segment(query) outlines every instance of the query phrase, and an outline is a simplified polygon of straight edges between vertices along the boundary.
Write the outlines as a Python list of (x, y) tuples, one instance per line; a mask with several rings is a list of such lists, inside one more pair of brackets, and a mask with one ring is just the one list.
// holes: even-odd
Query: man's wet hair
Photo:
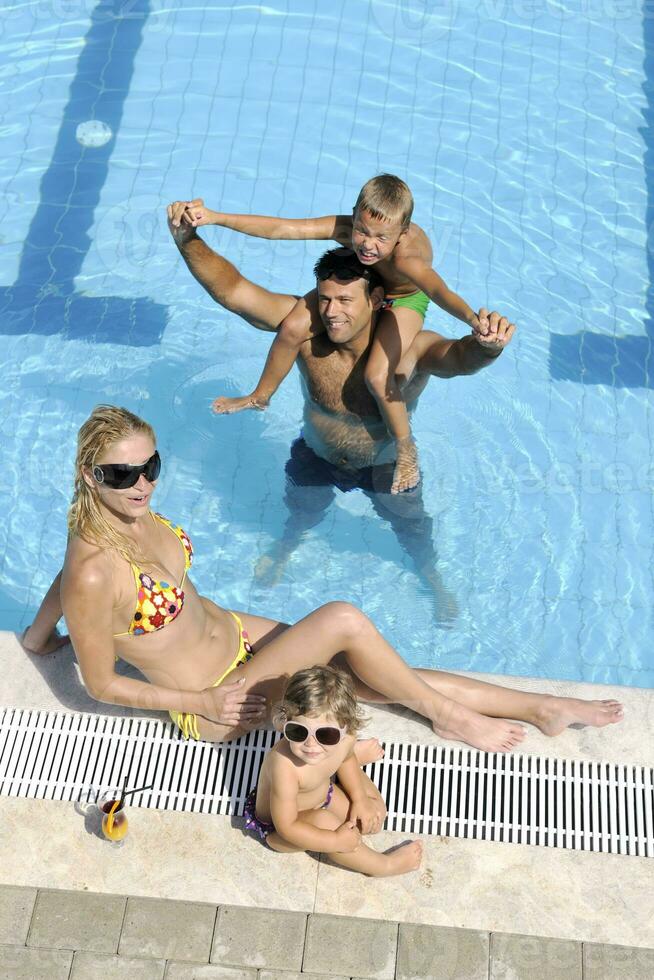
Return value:
[(346, 282), (361, 278), (366, 280), (368, 295), (377, 287), (383, 287), (383, 280), (374, 267), (363, 265), (352, 250), (344, 247), (339, 247), (327, 251), (323, 254), (314, 267), (314, 274), (319, 281), (325, 281), (333, 277), (339, 280)]

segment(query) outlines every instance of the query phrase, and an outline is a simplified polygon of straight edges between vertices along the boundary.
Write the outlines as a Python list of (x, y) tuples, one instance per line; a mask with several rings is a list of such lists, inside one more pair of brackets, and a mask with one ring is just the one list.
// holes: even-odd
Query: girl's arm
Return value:
[(291, 219), (271, 216), (221, 213), (206, 207), (202, 199), (196, 199), (188, 203), (183, 220), (194, 227), (199, 227), (210, 224), (218, 225), (250, 236), (273, 240), (335, 240), (342, 244), (351, 244), (352, 217), (347, 215), (332, 215), (303, 219)]
[(347, 822), (334, 831), (317, 828), (300, 819), (297, 804), (299, 785), (295, 771), (278, 756), (272, 759), (270, 808), (272, 821), (277, 832), (286, 840), (300, 849), (324, 853), (346, 852), (354, 850), (360, 842), (360, 833)]
[(56, 633), (56, 627), (63, 614), (60, 593), (62, 573), (60, 570), (53, 581), (41, 604), (33, 623), (26, 629), (21, 638), (21, 643), (26, 650), (32, 653), (43, 655), (49, 654), (69, 641), (69, 636)]
[(373, 833), (380, 829), (379, 813), (374, 801), (368, 796), (368, 788), (362, 771), (353, 752), (346, 758), (337, 771), (339, 783), (350, 800), (349, 819), (361, 824), (361, 833)]

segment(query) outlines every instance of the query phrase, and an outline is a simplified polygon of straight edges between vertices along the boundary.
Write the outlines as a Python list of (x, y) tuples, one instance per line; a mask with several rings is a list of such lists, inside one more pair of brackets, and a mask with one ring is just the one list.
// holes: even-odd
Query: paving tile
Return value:
[(217, 907), (209, 904), (145, 898), (129, 898), (118, 950), (120, 955), (173, 959), (208, 963)]
[(23, 945), (27, 937), (30, 923), (37, 894), (37, 888), (20, 887), (9, 885), (0, 885), (0, 944), (10, 944)]
[(163, 980), (166, 964), (165, 960), (141, 959), (132, 957), (114, 956), (79, 951), (74, 954), (72, 971), (69, 980), (117, 980)]
[(221, 964), (294, 971), (301, 970), (306, 927), (306, 915), (302, 913), (272, 910), (252, 909), (230, 906), (220, 906), (218, 914), (210, 961)]
[(582, 980), (582, 943), (548, 938), (493, 933), (491, 937), (490, 948), (491, 963), (490, 980), (513, 980), (517, 977), (538, 977), (538, 980)]
[(418, 925), (402, 923), (399, 928), (398, 950), (396, 976), (400, 980), (425, 980), (436, 977), (440, 980), (488, 980), (489, 938), (488, 933), (472, 930), (426, 925)]
[(650, 980), (654, 977), (654, 949), (637, 948), (585, 943), (583, 947), (583, 970), (584, 980)]
[(315, 914), (309, 916), (302, 972), (319, 973), (328, 965), (335, 975), (368, 977), (372, 980), (391, 980), (394, 976), (397, 945), (397, 923), (367, 919), (355, 919), (339, 916)]
[(195, 964), (170, 961), (167, 966), (164, 980), (257, 980), (258, 971), (254, 969), (228, 967), (217, 964)]
[(350, 980), (350, 976), (338, 976), (332, 973), (327, 974), (299, 973), (283, 971), (269, 971), (261, 970), (259, 973), (259, 980)]
[(73, 952), (68, 950), (53, 950), (33, 948), (22, 946), (0, 946), (0, 980), (68, 980), (73, 956)]
[(78, 891), (54, 890), (39, 890), (35, 905), (27, 942), (27, 946), (54, 949), (88, 950), (93, 952), (116, 953), (126, 902), (125, 897)]

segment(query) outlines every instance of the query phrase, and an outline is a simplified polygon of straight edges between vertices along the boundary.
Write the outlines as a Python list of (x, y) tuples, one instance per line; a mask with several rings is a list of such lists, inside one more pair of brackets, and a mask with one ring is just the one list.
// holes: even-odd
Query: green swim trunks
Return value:
[(420, 289), (408, 295), (397, 297), (386, 297), (383, 304), (383, 309), (405, 307), (416, 311), (424, 320), (430, 300), (428, 296)]

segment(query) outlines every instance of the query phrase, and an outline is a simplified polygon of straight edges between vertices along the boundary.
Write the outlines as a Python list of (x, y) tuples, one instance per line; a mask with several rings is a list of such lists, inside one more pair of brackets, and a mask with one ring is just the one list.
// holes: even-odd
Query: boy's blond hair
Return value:
[(298, 716), (310, 717), (321, 714), (331, 715), (349, 734), (356, 734), (367, 720), (357, 701), (353, 681), (344, 671), (328, 666), (315, 666), (299, 670), (289, 679), (284, 696), (275, 713), (275, 722), (280, 725)]
[(407, 184), (396, 176), (388, 174), (381, 174), (371, 179), (364, 185), (359, 193), (354, 209), (354, 213), (366, 211), (376, 219), (400, 223), (403, 229), (407, 228), (410, 223), (414, 205), (413, 196)]

